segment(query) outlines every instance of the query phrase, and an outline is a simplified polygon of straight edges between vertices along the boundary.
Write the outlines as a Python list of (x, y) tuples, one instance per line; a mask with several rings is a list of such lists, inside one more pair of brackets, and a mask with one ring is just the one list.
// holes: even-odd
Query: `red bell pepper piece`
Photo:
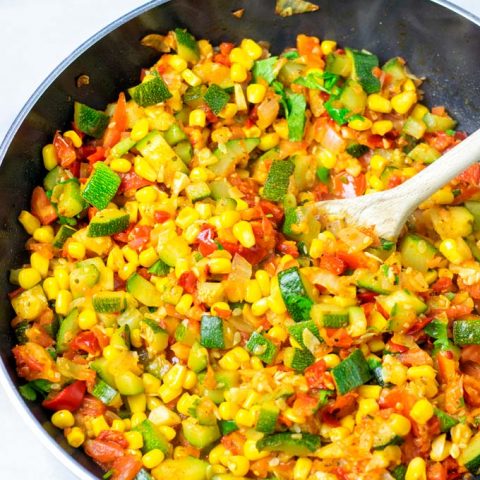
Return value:
[(57, 214), (54, 208), (42, 187), (38, 186), (34, 188), (32, 193), (31, 204), (31, 212), (34, 216), (38, 218), (43, 225), (47, 225), (53, 222), (57, 218)]
[(120, 141), (121, 137), (121, 133), (126, 129), (127, 120), (126, 107), (126, 103), (125, 94), (121, 92), (118, 99), (112, 119), (109, 124), (105, 132), (103, 140), (103, 146), (106, 148), (113, 146)]
[(51, 398), (43, 401), (42, 405), (47, 409), (56, 411), (61, 410), (68, 410), (72, 412), (76, 411), (81, 405), (85, 395), (86, 389), (86, 383), (82, 381), (76, 381)]

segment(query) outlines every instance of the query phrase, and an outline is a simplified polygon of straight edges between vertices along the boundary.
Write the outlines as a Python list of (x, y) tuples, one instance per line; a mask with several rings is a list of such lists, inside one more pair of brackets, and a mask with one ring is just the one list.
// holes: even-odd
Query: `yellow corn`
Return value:
[(176, 434), (176, 430), (170, 426), (164, 425), (157, 427), (160, 433), (169, 441), (173, 440), (175, 438)]
[(434, 414), (434, 409), (431, 403), (426, 399), (421, 399), (416, 402), (412, 408), (410, 412), (410, 417), (418, 423), (423, 425), (427, 423)]
[(410, 462), (407, 468), (405, 475), (405, 480), (426, 480), (426, 464), (423, 458), (419, 457), (414, 457)]
[(402, 87), (403, 90), (405, 91), (414, 92), (416, 91), (416, 87), (414, 81), (410, 78), (408, 78), (404, 83)]
[(246, 70), (250, 70), (253, 65), (253, 59), (242, 49), (237, 47), (232, 49), (229, 55), (229, 59), (232, 64), (237, 63), (242, 65)]
[(47, 226), (43, 226), (36, 229), (33, 233), (33, 238), (37, 241), (41, 243), (52, 243), (54, 239), (54, 233), (53, 228), (49, 225)]
[(254, 425), (255, 421), (255, 415), (253, 411), (244, 409), (242, 408), (236, 413), (235, 417), (235, 421), (238, 425), (246, 427), (251, 427)]
[(195, 109), (190, 112), (189, 117), (189, 126), (205, 127), (206, 123), (206, 114), (204, 110), (199, 109)]
[(153, 449), (143, 455), (142, 459), (142, 463), (145, 468), (152, 469), (156, 467), (160, 464), (161, 464), (165, 457), (163, 452), (159, 449)]
[(193, 404), (193, 403), (197, 401), (199, 397), (195, 395), (191, 395), (188, 393), (183, 393), (177, 402), (176, 408), (178, 412), (184, 415), (189, 415), (189, 410)]
[(60, 289), (68, 289), (69, 287), (69, 275), (68, 270), (62, 267), (56, 267), (54, 270), (54, 276), (57, 282)]
[(417, 104), (412, 111), (411, 115), (413, 118), (417, 120), (422, 121), (424, 117), (429, 111), (427, 107), (421, 104)]
[(449, 442), (446, 441), (446, 435), (445, 433), (438, 436), (432, 441), (431, 446), (430, 455), (430, 459), (435, 462), (440, 462), (446, 459), (450, 454), (450, 447)]
[(420, 366), (413, 366), (408, 369), (407, 373), (407, 377), (412, 380), (413, 379), (417, 379), (425, 378), (436, 379), (436, 373), (432, 366), (426, 365), (422, 365)]
[(63, 136), (70, 139), (72, 142), (74, 147), (79, 149), (82, 145), (82, 140), (78, 134), (73, 130), (69, 130), (64, 133)]
[(182, 315), (186, 315), (193, 303), (193, 298), (191, 294), (183, 294), (181, 298), (177, 305), (175, 307), (176, 311)]
[(460, 423), (451, 428), (450, 432), (451, 438), (453, 443), (460, 446), (461, 448), (465, 448), (467, 446), (470, 439), (473, 433), (469, 426), (462, 423)]
[(223, 108), (219, 114), (219, 118), (220, 117), (224, 119), (230, 119), (234, 117), (240, 108), (238, 104), (236, 103), (227, 103), (224, 108)]
[(32, 268), (24, 268), (20, 270), (18, 277), (19, 286), (26, 290), (31, 288), (41, 282), (42, 278), (40, 273), (36, 269)]
[(294, 467), (293, 472), (293, 480), (306, 480), (310, 473), (312, 467), (313, 461), (308, 458), (302, 457), (297, 460)]
[(388, 423), (390, 427), (395, 434), (403, 437), (407, 435), (410, 431), (411, 427), (411, 423), (409, 419), (404, 416), (399, 414), (394, 413), (389, 416)]
[(40, 273), (40, 275), (44, 278), (47, 276), (49, 268), (49, 260), (38, 252), (35, 252), (31, 254), (30, 259), (31, 266)]
[(363, 398), (377, 399), (379, 398), (381, 393), (382, 387), (378, 385), (363, 385), (358, 388), (359, 395)]
[(471, 258), (471, 253), (467, 244), (460, 238), (447, 238), (442, 241), (439, 246), (440, 251), (451, 263), (455, 264), (459, 264), (468, 259)]
[(389, 132), (393, 129), (393, 122), (389, 120), (381, 120), (373, 123), (372, 128), (372, 130), (371, 128), (373, 134), (377, 134), (382, 136)]
[(55, 148), (53, 144), (48, 144), (43, 147), (42, 152), (43, 162), (46, 169), (50, 171), (58, 165), (58, 160)]
[(127, 441), (130, 449), (141, 449), (143, 446), (143, 438), (141, 433), (136, 431), (130, 431), (124, 433), (125, 438)]
[(79, 242), (73, 241), (67, 243), (67, 252), (69, 256), (75, 259), (80, 260), (84, 258), (86, 254), (86, 249), (84, 244)]
[(338, 355), (331, 353), (333, 354), (328, 354), (323, 357), (323, 359), (325, 362), (328, 368), (332, 368), (339, 364), (340, 363), (340, 359)]
[(247, 138), (256, 138), (260, 137), (262, 132), (260, 128), (257, 126), (255, 125), (248, 128), (247, 127), (243, 127), (242, 131), (243, 130)]
[(49, 277), (44, 280), (44, 281), (42, 286), (48, 300), (52, 300), (56, 299), (57, 295), (58, 295), (59, 289), (58, 283), (54, 277)]
[(244, 82), (247, 78), (247, 73), (248, 75), (247, 69), (242, 64), (238, 63), (234, 63), (231, 65), (230, 72), (230, 77), (232, 81), (240, 83)]
[(138, 257), (139, 263), (140, 265), (145, 267), (148, 268), (152, 266), (158, 259), (158, 255), (154, 247), (149, 247), (141, 252)]
[(266, 87), (262, 84), (254, 83), (247, 85), (247, 98), (250, 103), (257, 104), (262, 102), (265, 97), (266, 91)]
[(66, 290), (60, 290), (57, 296), (55, 304), (55, 311), (60, 315), (65, 315), (69, 312), (72, 299), (72, 295), (70, 291)]
[(136, 174), (145, 179), (152, 182), (156, 181), (157, 177), (157, 173), (153, 167), (143, 158), (139, 156), (136, 156), (134, 162), (134, 170)]
[(79, 447), (84, 443), (85, 439), (85, 435), (83, 431), (78, 427), (73, 427), (69, 432), (66, 437), (68, 444), (74, 448), (78, 448)]
[(33, 235), (36, 230), (40, 228), (41, 225), (39, 220), (29, 212), (25, 210), (22, 210), (18, 218), (19, 221), (22, 225), (25, 230), (29, 235)]
[(254, 316), (261, 316), (265, 314), (269, 308), (269, 304), (268, 299), (269, 298), (265, 297), (253, 303), (251, 307), (251, 311)]
[(79, 315), (78, 320), (79, 327), (83, 330), (88, 330), (90, 329), (97, 324), (97, 315), (95, 311), (92, 309), (88, 308), (82, 311), (81, 311)]
[(164, 375), (163, 380), (164, 384), (168, 385), (171, 389), (181, 389), (186, 377), (187, 371), (186, 367), (180, 364), (176, 364)]
[(250, 468), (250, 462), (246, 457), (238, 455), (228, 457), (227, 464), (228, 469), (230, 470), (235, 477), (241, 477), (245, 476), (248, 472)]
[(142, 139), (147, 135), (149, 128), (149, 122), (147, 118), (142, 118), (138, 120), (137, 120), (133, 126), (133, 127), (130, 134), (131, 139), (137, 142)]
[(252, 227), (250, 223), (246, 221), (240, 221), (233, 226), (233, 234), (238, 241), (246, 248), (250, 248), (254, 246), (256, 242)]
[(102, 431), (109, 430), (109, 426), (103, 415), (101, 415), (91, 419), (90, 424), (94, 434), (96, 437), (99, 436)]
[(259, 59), (262, 55), (262, 48), (258, 43), (251, 39), (243, 39), (241, 43), (240, 48), (245, 51), (245, 52), (251, 59), (255, 60)]
[(232, 265), (230, 260), (226, 258), (211, 258), (208, 262), (209, 269), (212, 274), (227, 274), (231, 272)]
[(359, 423), (363, 417), (370, 415), (378, 411), (379, 407), (375, 399), (371, 398), (360, 398), (358, 402), (358, 410), (356, 416), (356, 422)]
[(275, 132), (270, 132), (272, 133), (268, 133), (261, 136), (260, 141), (259, 148), (263, 151), (267, 151), (275, 147), (279, 144), (280, 139), (279, 135)]
[(270, 454), (268, 451), (259, 451), (256, 446), (256, 440), (251, 439), (247, 439), (243, 446), (243, 451), (244, 455), (248, 460), (253, 461), (259, 460), (266, 457)]
[(393, 108), (396, 112), (400, 114), (404, 114), (408, 112), (417, 101), (417, 96), (415, 92), (410, 91), (406, 91), (392, 97), (391, 102)]
[(263, 296), (266, 296), (270, 294), (271, 287), (269, 274), (264, 270), (260, 269), (255, 274), (255, 278), (257, 281)]
[(256, 280), (252, 279), (247, 282), (245, 293), (245, 301), (249, 303), (253, 303), (261, 299), (262, 297), (262, 292), (260, 288), (259, 282)]
[(372, 126), (372, 121), (366, 117), (358, 116), (352, 120), (348, 122), (348, 126), (354, 130), (359, 131), (364, 131), (370, 129)]
[(183, 79), (188, 85), (193, 86), (197, 86), (201, 84), (202, 82), (200, 78), (191, 70), (187, 68), (187, 69), (183, 70), (181, 74), (181, 75)]
[(367, 103), (369, 109), (376, 112), (383, 113), (390, 113), (392, 109), (391, 102), (386, 98), (379, 94), (374, 93), (368, 96)]
[(387, 161), (383, 156), (376, 154), (371, 157), (370, 162), (370, 166), (372, 170), (378, 171), (382, 171), (386, 165)]
[(155, 203), (158, 197), (158, 193), (156, 189), (152, 186), (146, 186), (136, 191), (135, 196), (135, 198), (138, 202), (143, 203)]
[(179, 73), (183, 72), (187, 68), (188, 64), (187, 63), (183, 58), (178, 55), (170, 55), (168, 61), (169, 65), (173, 68)]
[(209, 464), (214, 465), (220, 464), (221, 460), (221, 458), (225, 456), (226, 448), (221, 444), (219, 444), (213, 448), (210, 452), (208, 456)]
[(125, 173), (129, 172), (132, 166), (131, 162), (128, 160), (124, 158), (116, 158), (112, 160), (110, 164), (110, 168), (114, 171), (120, 173)]
[(75, 424), (75, 420), (73, 414), (68, 410), (59, 410), (52, 415), (51, 420), (52, 424), (58, 428), (63, 429), (71, 427)]

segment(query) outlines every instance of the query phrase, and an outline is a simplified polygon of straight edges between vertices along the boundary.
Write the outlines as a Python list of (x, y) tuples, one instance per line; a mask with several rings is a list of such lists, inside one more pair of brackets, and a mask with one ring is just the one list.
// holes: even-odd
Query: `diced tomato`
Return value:
[(401, 353), (406, 352), (408, 351), (408, 347), (395, 343), (391, 340), (390, 339), (387, 343), (387, 348), (389, 352), (396, 353)]
[(330, 195), (328, 185), (323, 183), (317, 183), (314, 187), (312, 191), (313, 194), (316, 201), (326, 200), (329, 195)]
[(97, 417), (105, 413), (107, 407), (100, 400), (94, 397), (86, 394), (77, 413), (77, 414), (86, 417)]
[(412, 348), (405, 352), (399, 354), (397, 358), (405, 365), (408, 366), (431, 365), (433, 364), (432, 360), (429, 354), (425, 351), (419, 348)]
[(480, 186), (480, 164), (476, 163), (469, 167), (462, 173), (457, 177), (457, 180), (476, 186)]
[(396, 175), (392, 175), (389, 179), (387, 185), (387, 189), (391, 189), (403, 183), (404, 180), (403, 177)]
[(320, 388), (324, 387), (324, 376), (327, 369), (327, 365), (323, 359), (317, 361), (305, 369), (304, 374), (307, 384), (311, 388)]
[(70, 343), (69, 348), (74, 351), (82, 351), (94, 356), (99, 355), (102, 351), (96, 336), (92, 331), (83, 331), (78, 334)]
[(258, 478), (262, 479), (267, 477), (270, 471), (270, 467), (269, 463), (271, 459), (270, 457), (267, 457), (251, 462), (250, 467), (251, 471), (252, 471), (256, 478)]
[(87, 158), (90, 164), (100, 161), (105, 159), (105, 148), (100, 146), (99, 146), (95, 148), (95, 152), (89, 155)]
[(112, 147), (119, 142), (121, 138), (121, 134), (126, 128), (127, 122), (126, 103), (125, 94), (121, 92), (118, 99), (113, 116), (104, 134), (103, 141), (103, 147), (108, 148)]
[(104, 465), (108, 465), (124, 455), (124, 449), (120, 447), (117, 443), (108, 441), (92, 440), (89, 439), (85, 442), (84, 447), (85, 452), (96, 461)]
[(207, 256), (218, 249), (218, 246), (214, 239), (215, 237), (215, 228), (212, 226), (207, 224), (202, 226), (202, 230), (200, 232), (197, 236), (198, 245), (198, 249), (202, 256)]
[(74, 148), (71, 139), (63, 137), (58, 130), (54, 136), (53, 144), (58, 158), (62, 167), (67, 167), (73, 163), (76, 160), (77, 156)]
[(60, 376), (56, 369), (55, 364), (52, 358), (45, 348), (33, 342), (28, 342), (23, 345), (18, 345), (12, 350), (17, 366), (17, 371), (19, 375), (29, 381), (40, 379), (48, 380), (53, 382), (57, 382), (60, 380)]
[(419, 318), (413, 326), (408, 329), (408, 334), (412, 335), (413, 334), (419, 332), (424, 329), (424, 327), (430, 323), (433, 319), (435, 317), (425, 317), (423, 318)]
[(372, 260), (367, 257), (363, 252), (351, 253), (346, 252), (342, 251), (337, 251), (335, 254), (337, 258), (343, 261), (347, 268), (352, 269), (364, 268), (368, 268), (371, 264)]
[(451, 279), (447, 277), (442, 277), (437, 280), (431, 285), (431, 289), (436, 293), (443, 293), (451, 290), (453, 284)]
[(270, 220), (277, 224), (281, 222), (284, 216), (284, 212), (282, 208), (276, 204), (272, 202), (263, 199), (259, 201), (259, 205), (265, 215), (271, 216)]
[(164, 223), (170, 219), (171, 217), (170, 213), (160, 210), (158, 210), (154, 212), (154, 219), (156, 223)]
[(57, 214), (54, 208), (42, 187), (38, 186), (34, 188), (32, 193), (31, 204), (31, 213), (38, 218), (43, 225), (47, 225), (52, 223), (57, 218)]
[(95, 153), (97, 149), (98, 148), (92, 145), (83, 145), (77, 149), (77, 156), (79, 160), (83, 160), (89, 158), (87, 157)]
[(276, 247), (276, 251), (284, 255), (290, 255), (295, 258), (299, 258), (299, 254), (296, 242), (287, 240), (283, 240), (279, 243), (277, 243)]
[(121, 182), (117, 193), (124, 193), (129, 191), (133, 192), (145, 186), (153, 185), (153, 183), (143, 178), (138, 175), (132, 170), (127, 173), (120, 173)]
[(29, 341), (37, 344), (45, 348), (51, 347), (54, 343), (54, 341), (50, 335), (46, 332), (42, 325), (35, 323), (26, 331), (26, 335)]
[(134, 480), (138, 473), (141, 469), (143, 464), (139, 459), (132, 455), (126, 455), (116, 459), (113, 463), (112, 467), (113, 473), (111, 480)]
[(233, 255), (238, 254), (240, 255), (253, 265), (259, 264), (265, 257), (268, 252), (263, 248), (258, 245), (256, 245), (250, 248), (246, 248), (239, 244), (229, 242), (225, 241), (221, 241), (220, 243), (224, 249)]
[(417, 400), (416, 396), (405, 391), (399, 387), (395, 387), (390, 390), (384, 390), (385, 394), (382, 394), (379, 400), (379, 404), (381, 408), (391, 408), (396, 410), (402, 412), (408, 416), (411, 409)]
[(98, 435), (97, 440), (104, 441), (114, 442), (122, 448), (128, 448), (128, 443), (123, 432), (112, 430), (104, 430)]
[(78, 410), (81, 405), (85, 395), (86, 389), (86, 383), (82, 381), (76, 381), (65, 388), (54, 396), (43, 401), (42, 405), (47, 409), (56, 411), (61, 410), (68, 410), (72, 412)]
[(321, 415), (322, 419), (324, 422), (334, 426), (339, 425), (339, 419), (340, 419), (349, 414), (355, 409), (356, 405), (356, 399), (358, 395), (350, 391), (348, 394), (336, 396), (335, 400), (329, 402), (326, 407), (322, 408)]
[(452, 146), (456, 143), (455, 137), (448, 134), (444, 132), (437, 132), (433, 133), (426, 133), (425, 138), (426, 142), (432, 147), (436, 149), (440, 152), (444, 152), (447, 149)]
[(198, 280), (195, 274), (191, 271), (187, 271), (187, 272), (182, 273), (178, 280), (178, 284), (183, 288), (185, 292), (191, 294), (195, 292)]
[(353, 342), (352, 338), (347, 332), (346, 328), (326, 328), (326, 337), (325, 342), (330, 346), (342, 348), (347, 348), (351, 346)]
[(340, 275), (344, 272), (346, 268), (346, 264), (342, 259), (335, 255), (326, 253), (321, 256), (320, 262), (320, 267), (336, 275)]
[(297, 37), (297, 46), (298, 52), (301, 56), (306, 55), (312, 54), (312, 53), (317, 51), (320, 44), (318, 37), (310, 36), (303, 34), (299, 34)]
[(309, 416), (314, 414), (318, 406), (318, 399), (314, 397), (304, 393), (299, 392), (301, 393), (297, 393), (295, 400), (293, 404), (293, 409), (301, 415), (305, 416)]
[(468, 404), (474, 407), (480, 407), (480, 379), (470, 375), (463, 375), (463, 388), (465, 392), (465, 399)]
[(222, 437), (221, 441), (222, 445), (234, 455), (239, 455), (243, 453), (243, 445), (245, 441), (245, 438), (243, 434), (237, 431), (231, 433)]
[(342, 173), (335, 175), (332, 179), (332, 184), (333, 192), (337, 198), (353, 198), (364, 194), (366, 189), (366, 182), (365, 175), (361, 174), (355, 177), (347, 173)]
[(140, 225), (138, 224), (129, 231), (128, 236), (128, 244), (132, 249), (139, 250), (144, 246), (150, 241), (150, 234), (153, 228), (153, 227), (146, 225)]

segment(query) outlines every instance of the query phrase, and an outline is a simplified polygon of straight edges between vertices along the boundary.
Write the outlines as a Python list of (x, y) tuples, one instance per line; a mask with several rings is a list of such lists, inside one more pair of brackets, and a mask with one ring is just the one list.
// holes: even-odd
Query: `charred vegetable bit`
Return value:
[[(421, 80), (408, 71), (404, 58), (395, 57), (384, 64), (360, 46), (340, 46), (334, 41), (300, 34), (292, 47), (272, 55), (264, 43), (248, 38), (215, 46), (182, 28), (164, 34), (150, 33), (141, 42), (159, 52), (156, 64), (142, 71), (140, 82), (102, 111), (77, 102), (73, 109), (73, 129), (57, 133), (41, 151), (46, 177), (33, 191), (30, 208), (19, 213), (19, 220), (29, 236), (24, 264), (11, 270), (12, 338), (18, 339), (12, 353), (23, 384), (18, 390), (27, 401), (42, 403), (70, 446), (83, 449), (114, 480), (230, 480), (234, 479), (323, 480), (368, 478), (450, 480), (480, 474), (480, 166), (474, 165), (431, 197), (412, 216), (398, 243), (376, 237), (372, 230), (346, 225), (342, 219), (317, 218), (313, 204), (324, 199), (356, 197), (396, 187), (465, 138), (445, 108), (424, 103)], [(283, 16), (317, 9), (308, 1), (277, 1), (277, 9)]]

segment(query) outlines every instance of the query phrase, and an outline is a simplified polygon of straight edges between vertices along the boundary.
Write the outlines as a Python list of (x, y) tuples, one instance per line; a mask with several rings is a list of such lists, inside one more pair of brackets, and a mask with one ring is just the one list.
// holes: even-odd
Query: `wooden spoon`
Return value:
[(365, 227), (373, 227), (379, 237), (389, 240), (395, 240), (409, 216), (413, 213), (417, 206), (470, 166), (480, 160), (480, 129), (479, 129), (441, 157), (407, 181), (393, 189), (348, 199), (320, 201), (313, 205), (313, 214), (328, 221), (343, 219), (347, 224)]

